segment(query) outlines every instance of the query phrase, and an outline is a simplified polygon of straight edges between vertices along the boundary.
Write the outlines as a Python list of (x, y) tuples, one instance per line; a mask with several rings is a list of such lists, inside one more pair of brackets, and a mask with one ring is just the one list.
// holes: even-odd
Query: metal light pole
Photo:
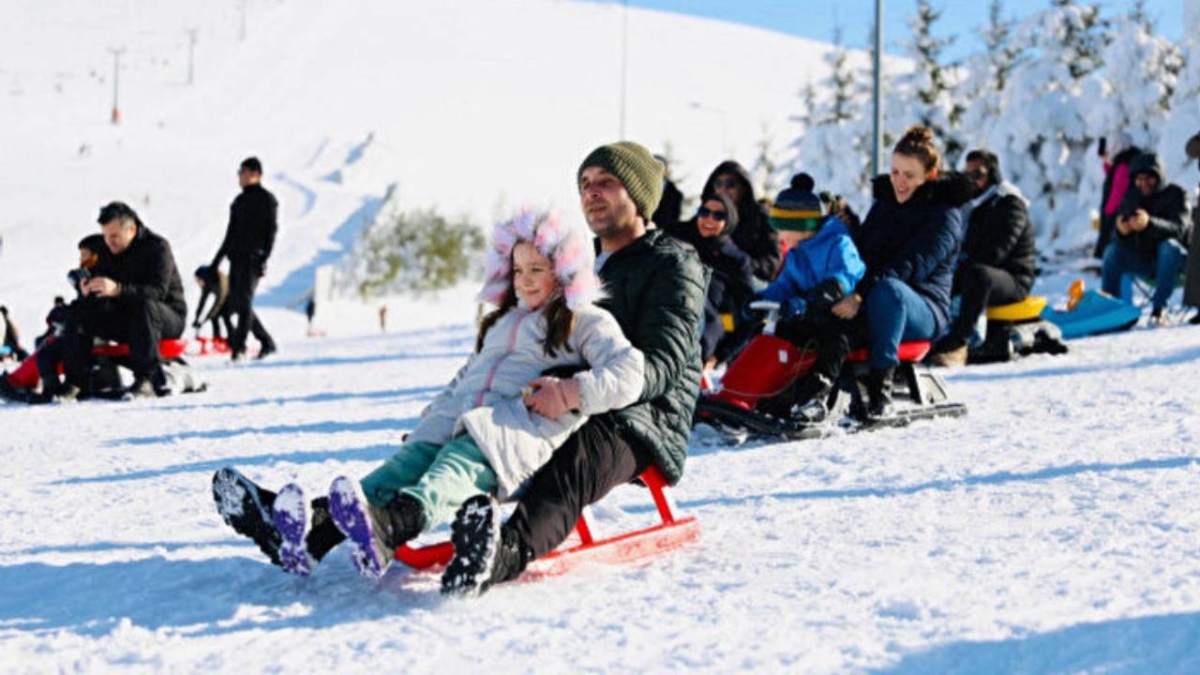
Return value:
[(114, 48), (110, 47), (108, 51), (113, 54), (114, 60), (113, 83), (113, 101), (111, 115), (111, 124), (119, 124), (121, 117), (119, 105), (119, 73), (120, 69), (119, 65), (120, 57), (124, 52), (126, 48)]
[(622, 17), (621, 46), (621, 73), (620, 96), (619, 127), (619, 139), (625, 140), (626, 113), (627, 64), (627, 43), (628, 5), (627, 0), (623, 0)]
[(872, 152), (872, 178), (882, 173), (883, 162), (883, 111), (881, 82), (882, 78), (883, 22), (884, 13), (883, 0), (875, 0), (875, 15), (873, 85), (873, 121)]

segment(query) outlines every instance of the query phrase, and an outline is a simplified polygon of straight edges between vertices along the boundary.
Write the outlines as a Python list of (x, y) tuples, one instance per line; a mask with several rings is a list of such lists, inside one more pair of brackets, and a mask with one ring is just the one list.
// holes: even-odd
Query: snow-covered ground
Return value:
[[(554, 203), (576, 219), (572, 175), (585, 151), (616, 136), (619, 5), (557, 2), (183, 2), (8, 0), (0, 32), (0, 188), (3, 195), (0, 295), (30, 339), (73, 261), (74, 245), (107, 199), (125, 198), (171, 240), (185, 274), (212, 255), (222, 232), (238, 160), (258, 152), (283, 206), (283, 230), (263, 288), (264, 319), (282, 344), (279, 355), (235, 368), (216, 357), (194, 359), (209, 392), (152, 401), (26, 407), (0, 404), (0, 663), (2, 672), (279, 672), (395, 670), (406, 672), (847, 672), (1194, 672), (1200, 668), (1200, 511), (1196, 507), (1200, 330), (1181, 326), (1075, 341), (1070, 354), (949, 372), (952, 395), (970, 406), (970, 416), (870, 434), (726, 449), (696, 445), (675, 497), (703, 526), (697, 545), (636, 564), (578, 570), (568, 576), (498, 588), (477, 601), (443, 601), (435, 577), (396, 569), (376, 585), (357, 578), (344, 551), (335, 552), (310, 580), (285, 577), (222, 523), (211, 504), (212, 472), (229, 464), (272, 486), (295, 480), (314, 493), (339, 474), (362, 475), (387, 455), (472, 348), (473, 288), (392, 304), (389, 334), (379, 334), (370, 308), (330, 307), (317, 314), (328, 338), (303, 338), (303, 318), (282, 308), (310, 287), (313, 267), (336, 260), (390, 184), (398, 184), (404, 207), (432, 205), (485, 220), (499, 203)], [(672, 141), (693, 192), (729, 146), (748, 164), (763, 116), (783, 125), (804, 79), (822, 75), (824, 46), (715, 22), (630, 10), (630, 136), (652, 144)], [(643, 492), (630, 486), (597, 505), (600, 522), (614, 529), (651, 516)], [(123, 125), (107, 124), (109, 46), (123, 46)], [(198, 29), (196, 85), (185, 87), (187, 26)], [(1062, 275), (1040, 282), (1057, 300), (1067, 281)], [(247, 39), (238, 40), (239, 6), (247, 9)]]
[[(1200, 516), (1194, 496), (1200, 480), (1200, 409), (1193, 384), (1200, 379), (1200, 333), (1188, 325), (1075, 341), (1069, 355), (951, 371), (951, 393), (970, 407), (969, 417), (868, 434), (727, 449), (695, 446), (675, 498), (703, 524), (700, 543), (639, 564), (583, 569), (568, 576), (498, 588), (477, 601), (443, 601), (435, 577), (394, 568), (378, 585), (358, 579), (344, 551), (338, 551), (307, 581), (285, 576), (225, 527), (212, 506), (208, 482), (213, 471), (229, 463), (271, 486), (295, 480), (310, 491), (323, 490), (337, 474), (362, 475), (393, 450), (425, 404), (467, 355), (473, 338), (469, 315), (431, 328), (355, 338), (285, 340), (277, 359), (236, 368), (209, 357), (195, 360), (212, 389), (204, 394), (122, 404), (101, 403), (39, 407), (2, 406), (4, 508), (0, 513), (0, 658), (6, 672), (397, 670), (401, 672), (751, 671), (840, 672), (876, 669), (927, 672), (1195, 672), (1200, 662)], [(612, 527), (646, 520), (649, 507), (641, 490), (630, 486), (601, 503), (597, 516)], [(286, 335), (300, 332), (299, 322), (275, 311), (267, 316)]]

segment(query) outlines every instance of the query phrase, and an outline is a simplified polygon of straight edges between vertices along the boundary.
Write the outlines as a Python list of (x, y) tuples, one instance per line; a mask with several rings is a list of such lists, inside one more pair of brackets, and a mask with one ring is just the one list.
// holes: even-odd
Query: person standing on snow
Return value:
[(241, 163), (238, 173), (238, 180), (243, 192), (232, 202), (226, 234), (210, 266), (213, 270), (217, 270), (223, 258), (228, 257), (230, 262), (228, 303), (231, 311), (238, 317), (230, 339), (231, 359), (236, 362), (245, 358), (247, 334), (251, 332), (260, 344), (260, 351), (257, 358), (261, 359), (276, 351), (276, 344), (256, 315), (252, 306), (254, 293), (263, 275), (276, 238), (278, 202), (272, 194), (261, 185), (262, 165), (256, 157), (249, 157)]

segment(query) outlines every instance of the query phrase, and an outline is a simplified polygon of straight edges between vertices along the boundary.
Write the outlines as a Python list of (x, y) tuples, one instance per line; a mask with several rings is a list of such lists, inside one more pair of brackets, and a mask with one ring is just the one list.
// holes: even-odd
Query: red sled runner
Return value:
[[(658, 468), (652, 465), (638, 477), (649, 490), (656, 506), (661, 522), (645, 528), (607, 537), (597, 537), (595, 526), (586, 510), (575, 525), (573, 535), (558, 549), (530, 563), (524, 574), (535, 577), (552, 576), (564, 573), (580, 563), (595, 563), (614, 564), (623, 563), (668, 551), (698, 540), (700, 535), (699, 522), (693, 517), (677, 517), (667, 484)], [(453, 543), (447, 541), (413, 548), (406, 544), (396, 550), (395, 559), (419, 571), (448, 564), (454, 553)]]
[(838, 383), (825, 403), (829, 413), (825, 422), (810, 425), (791, 419), (777, 419), (755, 409), (759, 402), (781, 394), (792, 381), (807, 374), (816, 358), (815, 352), (800, 348), (774, 334), (779, 304), (760, 300), (751, 307), (768, 311), (766, 326), (730, 365), (718, 391), (704, 394), (696, 408), (695, 423), (706, 423), (729, 439), (743, 439), (750, 435), (799, 439), (824, 437), (837, 429), (853, 431), (889, 426), (902, 426), (919, 419), (963, 416), (968, 411), (963, 404), (949, 401), (945, 383), (935, 372), (919, 365), (930, 349), (928, 340), (901, 343), (898, 353), (900, 363), (895, 372), (895, 413), (885, 418), (868, 419), (865, 414), (866, 393), (861, 379), (866, 374), (868, 353), (865, 348), (856, 349), (848, 355)]

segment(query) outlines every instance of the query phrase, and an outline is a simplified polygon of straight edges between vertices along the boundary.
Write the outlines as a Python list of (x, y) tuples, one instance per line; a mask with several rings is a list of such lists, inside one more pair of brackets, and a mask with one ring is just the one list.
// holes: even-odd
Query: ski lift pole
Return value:
[(883, 171), (883, 142), (882, 133), (883, 119), (882, 88), (881, 84), (882, 73), (883, 29), (884, 4), (882, 0), (875, 0), (875, 7), (874, 52), (873, 57), (873, 124), (872, 147), (872, 179)]

